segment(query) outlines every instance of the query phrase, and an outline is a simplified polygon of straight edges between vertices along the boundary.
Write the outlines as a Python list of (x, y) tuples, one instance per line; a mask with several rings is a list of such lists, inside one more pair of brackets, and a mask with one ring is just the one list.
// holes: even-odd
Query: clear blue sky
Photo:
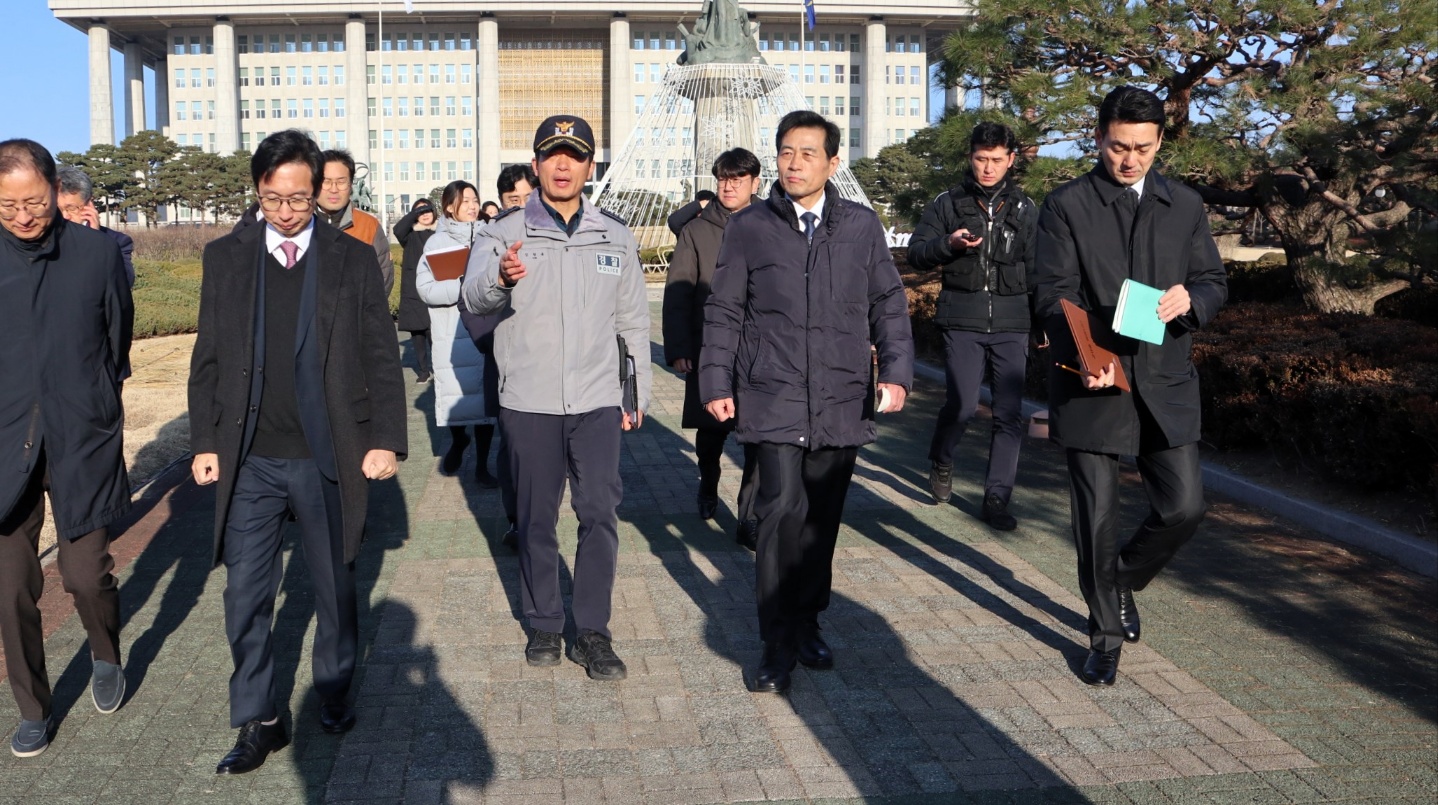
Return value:
[[(89, 146), (89, 97), (88, 40), (85, 34), (57, 20), (49, 10), (46, 0), (0, 0), (5, 9), (0, 27), (0, 49), (7, 65), (3, 91), (0, 91), (0, 139), (22, 136), (37, 140), (53, 152), (86, 150)], [(112, 49), (112, 75), (117, 137), (123, 138), (123, 66), (120, 51)], [(146, 70), (147, 98), (153, 100), (153, 74)]]
[[(61, 151), (83, 152), (89, 148), (89, 97), (88, 40), (84, 33), (55, 19), (45, 0), (0, 0), (4, 12), (0, 22), (0, 54), (4, 54), (7, 67), (3, 91), (0, 91), (0, 140), (21, 136), (37, 140), (54, 153)], [(124, 138), (123, 60), (119, 50), (111, 49), (111, 67), (116, 140)], [(943, 93), (931, 90), (931, 118), (936, 119), (942, 111)], [(153, 72), (145, 70), (147, 104), (154, 104)], [(153, 108), (147, 112), (147, 125), (153, 125)]]

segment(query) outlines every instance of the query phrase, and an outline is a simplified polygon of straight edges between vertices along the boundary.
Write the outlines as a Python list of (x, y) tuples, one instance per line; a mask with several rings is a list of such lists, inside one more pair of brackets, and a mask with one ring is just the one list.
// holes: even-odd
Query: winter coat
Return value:
[(870, 345), (877, 346), (879, 382), (911, 387), (914, 356), (907, 299), (878, 216), (868, 208), (841, 198), (832, 183), (827, 186), (822, 217), (809, 244), (791, 203), (777, 182), (766, 200), (733, 214), (726, 229), (706, 308), (699, 380), (702, 402), (732, 397), (735, 401), (739, 442), (788, 444), (814, 449), (858, 446), (874, 441), (874, 376)]
[(421, 208), (412, 211), (395, 224), (393, 231), (397, 240), (403, 247), (400, 284), (401, 288), (396, 328), (403, 331), (412, 332), (427, 330), (430, 325), (429, 308), (419, 296), (416, 287), (416, 273), (419, 262), (424, 253), (424, 247), (435, 231), (415, 229), (415, 225), (422, 214), (428, 212), (438, 214), (433, 208)]
[[(699, 398), (697, 369), (703, 341), (704, 310), (724, 233), (732, 213), (715, 201), (705, 206), (701, 213), (682, 229), (668, 269), (663, 306), (664, 359), (670, 366), (678, 359), (690, 359), (695, 369), (687, 374), (681, 426), (685, 428), (732, 429), (734, 422), (720, 423), (708, 414)], [(754, 197), (750, 203), (762, 203), (762, 199)]]
[[(1153, 169), (1147, 175), (1130, 237), (1123, 232), (1118, 197), (1128, 190), (1111, 179), (1102, 165), (1055, 190), (1046, 198), (1040, 216), (1035, 253), (1034, 304), (1051, 341), (1053, 361), (1076, 366), (1076, 353), (1059, 303), (1065, 299), (1094, 314), (1091, 328), (1097, 341), (1117, 353), (1134, 394), (1111, 388), (1088, 391), (1079, 376), (1051, 367), (1049, 379), (1050, 437), (1069, 449), (1125, 455), (1197, 442), (1201, 434), (1199, 378), (1191, 359), (1191, 332), (1211, 322), (1227, 298), (1226, 273), (1210, 231), (1206, 210), (1196, 191), (1166, 179)], [(1168, 324), (1163, 342), (1157, 345), (1113, 334), (1110, 328), (1122, 283), (1128, 277), (1163, 291), (1182, 283), (1191, 297), (1191, 310)], [(1159, 431), (1141, 434), (1139, 404), (1145, 407)]]
[[(461, 321), (459, 306), (462, 278), (436, 281), (427, 259), (422, 257), (417, 267), (416, 286), (418, 296), (428, 307), (431, 336), (435, 398), (434, 403), (435, 421), (438, 426), (461, 426), (479, 424), (492, 424), (493, 420), (486, 410), (484, 390), (484, 366), (489, 357), (481, 354)], [(481, 222), (460, 222), (445, 216), (440, 218), (434, 233), (425, 246), (426, 254), (473, 244), (479, 231), (486, 225)]]
[[(395, 336), (373, 250), (317, 219), (306, 254), (307, 286), (300, 301), (301, 342), (297, 344), (295, 387), (308, 443), (322, 474), (332, 471), (339, 488), (345, 562), (353, 561), (359, 552), (366, 519), (369, 484), (362, 471), (363, 458), (370, 449), (391, 450), (403, 461), (407, 453), (406, 402)], [(256, 357), (264, 354), (263, 264), (266, 226), (254, 224), (209, 243), (204, 250), (197, 338), (193, 349), (188, 390), (191, 452), (218, 454), (215, 515), (215, 562), (222, 558), (227, 520), (238, 472), (245, 458), (263, 391), (263, 373), (256, 370)], [(324, 432), (310, 432), (310, 422), (326, 422)]]
[(344, 209), (335, 214), (328, 213), (322, 209), (317, 209), (317, 216), (346, 234), (372, 246), (375, 252), (383, 283), (382, 288), (387, 301), (394, 285), (394, 270), (387, 237), (377, 218), (366, 212), (357, 208), (352, 200)]
[(110, 524), (130, 510), (130, 492), (123, 455), (123, 415), (120, 383), (128, 372), (134, 308), (117, 244), (103, 233), (58, 218), (35, 250), (27, 250), (7, 231), (0, 231), (0, 321), (5, 322), (5, 337), (0, 339), (0, 363), (4, 378), (0, 390), (0, 522), (10, 515), (40, 466), (37, 458), (44, 452), (55, 524), (60, 538), (74, 539)]
[[(984, 191), (969, 173), (960, 185), (941, 194), (928, 205), (910, 240), (908, 258), (911, 265), (921, 270), (942, 269), (942, 284), (933, 321), (942, 328), (984, 333), (1005, 332), (1028, 332), (1033, 328), (1028, 280), (1039, 209), (1006, 177), (991, 197)], [(962, 228), (984, 239), (976, 248), (953, 249), (948, 241), (951, 233)]]
[[(501, 315), (494, 332), (494, 352), (500, 372), (500, 404), (505, 409), (537, 414), (571, 415), (621, 406), (618, 337), (622, 337), (635, 360), (639, 410), (647, 410), (651, 393), (650, 328), (649, 306), (637, 244), (625, 221), (581, 199), (580, 222), (572, 237), (559, 227), (543, 205), (540, 193), (532, 194), (527, 206), (506, 211), (485, 226), (471, 254), (464, 282), (464, 301), (472, 313)], [(528, 273), (510, 289), (499, 285), (499, 261), (514, 241), (523, 241), (518, 253)]]

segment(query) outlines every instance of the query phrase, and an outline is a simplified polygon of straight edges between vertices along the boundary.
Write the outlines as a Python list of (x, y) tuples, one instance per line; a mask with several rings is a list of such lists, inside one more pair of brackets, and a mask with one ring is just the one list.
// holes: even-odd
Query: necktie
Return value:
[(812, 243), (812, 239), (816, 228), (816, 224), (818, 217), (814, 212), (805, 212), (801, 217), (804, 227), (804, 233), (809, 243)]
[(298, 244), (290, 240), (284, 240), (280, 245), (281, 250), (285, 253), (285, 268), (290, 269), (294, 267), (297, 261), (298, 250), (299, 250)]

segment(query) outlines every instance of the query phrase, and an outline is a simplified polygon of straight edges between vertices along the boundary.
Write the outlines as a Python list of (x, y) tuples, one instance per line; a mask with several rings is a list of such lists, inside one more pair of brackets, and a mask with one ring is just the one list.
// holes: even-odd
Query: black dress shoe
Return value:
[(501, 539), (503, 545), (511, 550), (518, 551), (518, 534), (517, 523), (510, 521), (508, 527)]
[(1084, 682), (1091, 685), (1098, 685), (1111, 686), (1115, 681), (1121, 651), (1120, 647), (1108, 652), (1102, 652), (1091, 649), (1084, 665), (1081, 676)]
[(1017, 525), (1016, 519), (1007, 511), (1008, 503), (996, 493), (989, 493), (984, 499), (981, 516), (983, 520), (999, 531), (1012, 531), (1016, 529)]
[(717, 513), (719, 502), (717, 495), (712, 495), (700, 493), (697, 499), (697, 503), (698, 513), (701, 519), (706, 521), (714, 518)]
[(1139, 641), (1141, 636), (1141, 622), (1131, 587), (1119, 587), (1117, 591), (1119, 604), (1119, 616), (1126, 642), (1135, 643)]
[(796, 664), (797, 656), (794, 647), (788, 643), (766, 643), (760, 665), (745, 679), (748, 690), (757, 693), (784, 693), (790, 688), (792, 680), (791, 674)]
[(933, 502), (937, 505), (945, 504), (950, 500), (952, 493), (952, 464), (943, 464), (936, 462), (932, 462), (928, 480)]
[(238, 738), (234, 747), (216, 767), (216, 774), (233, 775), (246, 773), (260, 767), (264, 762), (268, 754), (284, 748), (289, 744), (289, 738), (281, 721), (267, 725), (257, 720), (248, 722), (240, 729)]
[(550, 667), (560, 665), (563, 645), (562, 634), (535, 629), (528, 642), (525, 651), (526, 661), (530, 666), (539, 667)]
[(332, 734), (337, 734), (346, 732), (353, 728), (356, 722), (356, 717), (353, 707), (341, 700), (336, 702), (322, 704), (320, 710), (320, 723), (323, 731)]
[(819, 628), (816, 624), (800, 630), (797, 641), (797, 651), (798, 661), (807, 667), (822, 670), (832, 669), (834, 663), (833, 652), (819, 634)]
[(757, 551), (758, 521), (754, 519), (740, 521), (736, 534), (736, 542), (740, 545), (752, 552)]

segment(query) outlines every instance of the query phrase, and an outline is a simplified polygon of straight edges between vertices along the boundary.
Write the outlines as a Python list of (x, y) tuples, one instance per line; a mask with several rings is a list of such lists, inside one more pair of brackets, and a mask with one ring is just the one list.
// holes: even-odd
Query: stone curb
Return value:
[[(1368, 518), (1339, 511), (1315, 502), (1292, 496), (1257, 484), (1228, 469), (1204, 461), (1202, 468), (1205, 488), (1245, 504), (1257, 507), (1332, 539), (1385, 557), (1408, 569), (1428, 577), (1438, 577), (1438, 545), (1388, 528)], [(942, 385), (945, 381), (944, 369), (916, 360), (914, 374)], [(1045, 408), (1042, 404), (1025, 398), (1021, 409), (1026, 419)], [(981, 400), (985, 405), (990, 403), (989, 388), (985, 384), (981, 389)]]

